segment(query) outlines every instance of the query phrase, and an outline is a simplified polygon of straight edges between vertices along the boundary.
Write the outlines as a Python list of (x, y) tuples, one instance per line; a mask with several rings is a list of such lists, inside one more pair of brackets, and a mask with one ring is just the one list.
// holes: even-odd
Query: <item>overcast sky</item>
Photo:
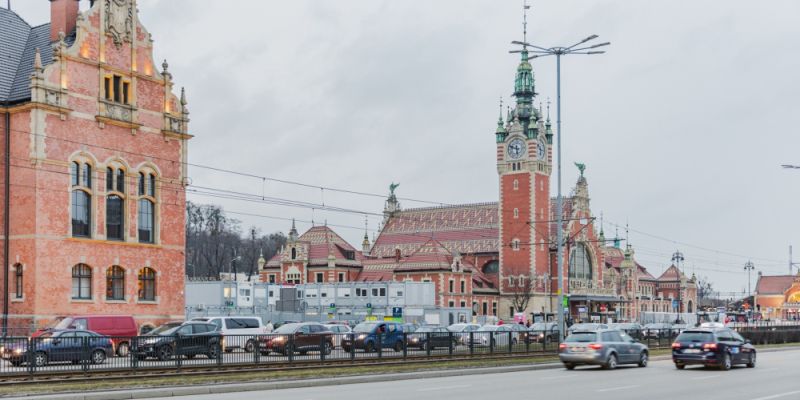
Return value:
[[(186, 87), (191, 113), (191, 162), (264, 176), (384, 195), (390, 183), (399, 181), (398, 196), (450, 204), (498, 201), (494, 135), (500, 95), (509, 103), (518, 56), (510, 54), (510, 41), (522, 39), (522, 0), (388, 1), (139, 0), (140, 18), (155, 40), (157, 60), (168, 58), (176, 84)], [(529, 18), (528, 40), (543, 46), (569, 45), (593, 33), (612, 43), (604, 56), (568, 56), (562, 62), (564, 192), (569, 193), (578, 175), (573, 161), (585, 162), (594, 214), (604, 214), (606, 236), (613, 236), (616, 224), (630, 223), (630, 238), (640, 262), (659, 276), (677, 248), (685, 254), (687, 272), (710, 277), (718, 290), (740, 292), (748, 286), (743, 264), (750, 258), (764, 274), (788, 273), (788, 246), (793, 243), (800, 260), (799, 218), (800, 170), (782, 170), (781, 163), (800, 164), (800, 142), (796, 117), (800, 112), (799, 1), (550, 0), (533, 2)], [(381, 213), (384, 199), (299, 187), (192, 167), (190, 173), (194, 185), (350, 208), (367, 213)], [(220, 203), (229, 211), (349, 226), (334, 228), (357, 248), (363, 235), (364, 215), (211, 198), (189, 193), (191, 201)], [(539, 99), (555, 98), (555, 59), (547, 58), (532, 61)], [(44, 0), (12, 0), (12, 7), (32, 24), (47, 23), (50, 3)], [(291, 223), (280, 219), (233, 215), (264, 232), (286, 231)], [(367, 215), (371, 236), (380, 217)], [(403, 207), (426, 206), (405, 199)], [(297, 222), (302, 233), (311, 223)]]

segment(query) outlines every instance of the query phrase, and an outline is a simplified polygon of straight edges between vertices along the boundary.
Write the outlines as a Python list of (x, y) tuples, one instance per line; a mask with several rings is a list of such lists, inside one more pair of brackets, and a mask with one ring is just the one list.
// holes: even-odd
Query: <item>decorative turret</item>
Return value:
[(589, 205), (588, 184), (584, 176), (585, 164), (579, 163), (574, 163), (580, 172), (580, 176), (578, 180), (576, 185), (574, 199), (575, 205), (576, 210), (589, 211)]
[(292, 222), (292, 226), (290, 231), (288, 235), (288, 241), (291, 242), (296, 242), (299, 236), (295, 225), (295, 221), (293, 218)]
[(502, 143), (506, 138), (508, 134), (502, 114), (502, 109), (503, 103), (501, 97), (500, 104), (500, 113), (498, 119), (496, 133), (496, 139), (497, 143)]
[(550, 116), (550, 101), (548, 98), (547, 113), (547, 118), (545, 124), (546, 131), (545, 132), (545, 136), (548, 144), (552, 144), (553, 133), (552, 132), (552, 126)]
[(390, 187), (390, 194), (385, 203), (384, 212), (384, 217), (383, 224), (385, 224), (391, 216), (395, 213), (401, 210), (400, 204), (394, 192), (399, 185), (400, 184), (391, 183), (389, 189)]

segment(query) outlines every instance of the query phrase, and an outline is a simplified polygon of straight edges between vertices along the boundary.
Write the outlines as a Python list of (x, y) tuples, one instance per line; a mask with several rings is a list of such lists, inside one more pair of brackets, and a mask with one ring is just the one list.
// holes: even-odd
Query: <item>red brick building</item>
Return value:
[(755, 312), (760, 312), (764, 319), (800, 320), (800, 275), (763, 275), (759, 273), (758, 279), (754, 296)]
[(165, 60), (159, 70), (153, 57), (153, 39), (140, 23), (135, 0), (92, 1), (89, 10), (79, 13), (78, 0), (50, 0), (51, 23), (32, 27), (11, 10), (0, 9), (0, 106), (5, 141), (2, 147), (5, 192), (1, 194), (4, 254), (8, 290), (2, 300), (8, 312), (8, 326), (26, 330), (46, 324), (59, 316), (79, 314), (133, 314), (141, 326), (184, 316), (185, 191), (188, 132), (188, 111), (185, 97), (174, 95), (173, 80)]

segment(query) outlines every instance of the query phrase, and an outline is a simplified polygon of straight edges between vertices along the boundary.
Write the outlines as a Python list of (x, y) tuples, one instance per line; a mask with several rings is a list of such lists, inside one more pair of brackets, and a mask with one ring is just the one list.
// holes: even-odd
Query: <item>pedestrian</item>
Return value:
[(274, 329), (274, 325), (272, 323), (270, 319), (267, 324), (265, 326), (265, 332), (268, 333), (272, 333)]
[(526, 327), (529, 328), (531, 327), (531, 322), (529, 319), (526, 324)]
[(498, 322), (499, 327), (500, 326), (503, 325), (503, 321), (501, 318)]

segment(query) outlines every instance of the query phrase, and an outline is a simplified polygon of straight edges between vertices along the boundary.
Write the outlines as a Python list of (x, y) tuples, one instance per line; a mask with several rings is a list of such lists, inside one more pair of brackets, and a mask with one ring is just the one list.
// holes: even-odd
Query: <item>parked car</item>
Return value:
[(643, 344), (635, 340), (624, 332), (618, 330), (599, 329), (576, 331), (570, 334), (559, 346), (559, 358), (567, 369), (572, 370), (578, 365), (601, 365), (607, 369), (614, 369), (620, 364), (636, 364), (640, 367), (646, 367), (649, 359), (649, 349)]
[(644, 325), (644, 338), (656, 339), (663, 338), (668, 338), (672, 336), (672, 325), (668, 323), (652, 323)]
[(401, 324), (404, 334), (405, 332), (406, 334), (415, 332), (420, 327), (418, 324), (414, 323), (402, 323), (404, 324)]
[(332, 332), (324, 325), (312, 322), (304, 323), (292, 323), (284, 324), (270, 334), (259, 337), (259, 349), (262, 355), (269, 355), (270, 351), (285, 355), (296, 353), (305, 354), (309, 351), (320, 351), (327, 355), (331, 353), (334, 345)]
[(138, 335), (138, 330), (133, 317), (129, 315), (79, 315), (65, 317), (56, 323), (53, 327), (49, 328), (41, 329), (33, 333), (32, 337), (38, 337), (47, 332), (58, 330), (81, 330), (94, 332), (106, 336), (110, 338), (114, 347), (116, 354), (123, 357), (128, 355), (130, 348), (130, 338)]
[(407, 335), (408, 347), (417, 347), (421, 350), (425, 350), (428, 348), (433, 351), (436, 347), (444, 347), (448, 348), (457, 344), (458, 337), (446, 328), (438, 327), (422, 326), (413, 333)]
[(193, 318), (192, 321), (197, 321), (210, 323), (218, 326), (218, 331), (223, 336), (222, 343), (222, 349), (226, 352), (231, 352), (236, 349), (243, 349), (248, 353), (254, 351), (257, 343), (257, 335), (261, 335), (268, 333), (266, 327), (260, 317), (245, 317), (239, 316), (235, 317), (229, 316), (221, 316), (219, 317), (201, 317)]
[(447, 329), (455, 334), (457, 338), (457, 342), (460, 344), (467, 344), (469, 339), (469, 333), (476, 331), (480, 328), (480, 324), (464, 323), (457, 323), (449, 326)]
[(33, 351), (33, 362), (36, 367), (43, 367), (52, 362), (65, 361), (76, 363), (87, 360), (94, 364), (100, 364), (113, 354), (113, 345), (110, 338), (91, 331), (71, 329), (65, 330), (51, 329), (28, 341), (12, 342), (8, 343), (0, 349), (0, 355), (14, 366), (18, 366), (31, 360), (28, 352)]
[(331, 332), (333, 340), (334, 348), (340, 347), (341, 345), (342, 338), (347, 336), (352, 330), (348, 324), (334, 323), (336, 324), (330, 323), (332, 324), (324, 324)]
[(529, 329), (528, 343), (548, 341), (546, 342), (555, 342), (559, 341), (559, 336), (558, 324), (555, 322), (538, 322), (531, 325)]
[(756, 350), (751, 343), (736, 332), (727, 328), (696, 328), (683, 331), (672, 344), (672, 359), (677, 369), (684, 369), (686, 365), (697, 364), (708, 366), (716, 366), (723, 370), (729, 370), (733, 365), (744, 364), (750, 368), (754, 368), (756, 364)]
[(403, 326), (397, 322), (374, 321), (363, 322), (355, 326), (352, 334), (342, 339), (342, 348), (348, 352), (352, 349), (362, 349), (366, 352), (370, 352), (375, 351), (380, 345), (380, 348), (391, 348), (398, 352), (402, 351), (404, 346), (404, 335)]
[(513, 329), (510, 325), (490, 325), (486, 324), (473, 333), (472, 345), (481, 347), (498, 346), (509, 346), (509, 337), (511, 340), (511, 344), (516, 345), (518, 341)]
[(172, 322), (161, 325), (135, 341), (132, 350), (138, 360), (143, 360), (149, 357), (154, 357), (161, 361), (171, 360), (174, 356), (192, 358), (199, 354), (203, 354), (212, 359), (217, 358), (221, 349), (221, 336), (216, 325), (198, 321), (189, 321), (187, 322)]

